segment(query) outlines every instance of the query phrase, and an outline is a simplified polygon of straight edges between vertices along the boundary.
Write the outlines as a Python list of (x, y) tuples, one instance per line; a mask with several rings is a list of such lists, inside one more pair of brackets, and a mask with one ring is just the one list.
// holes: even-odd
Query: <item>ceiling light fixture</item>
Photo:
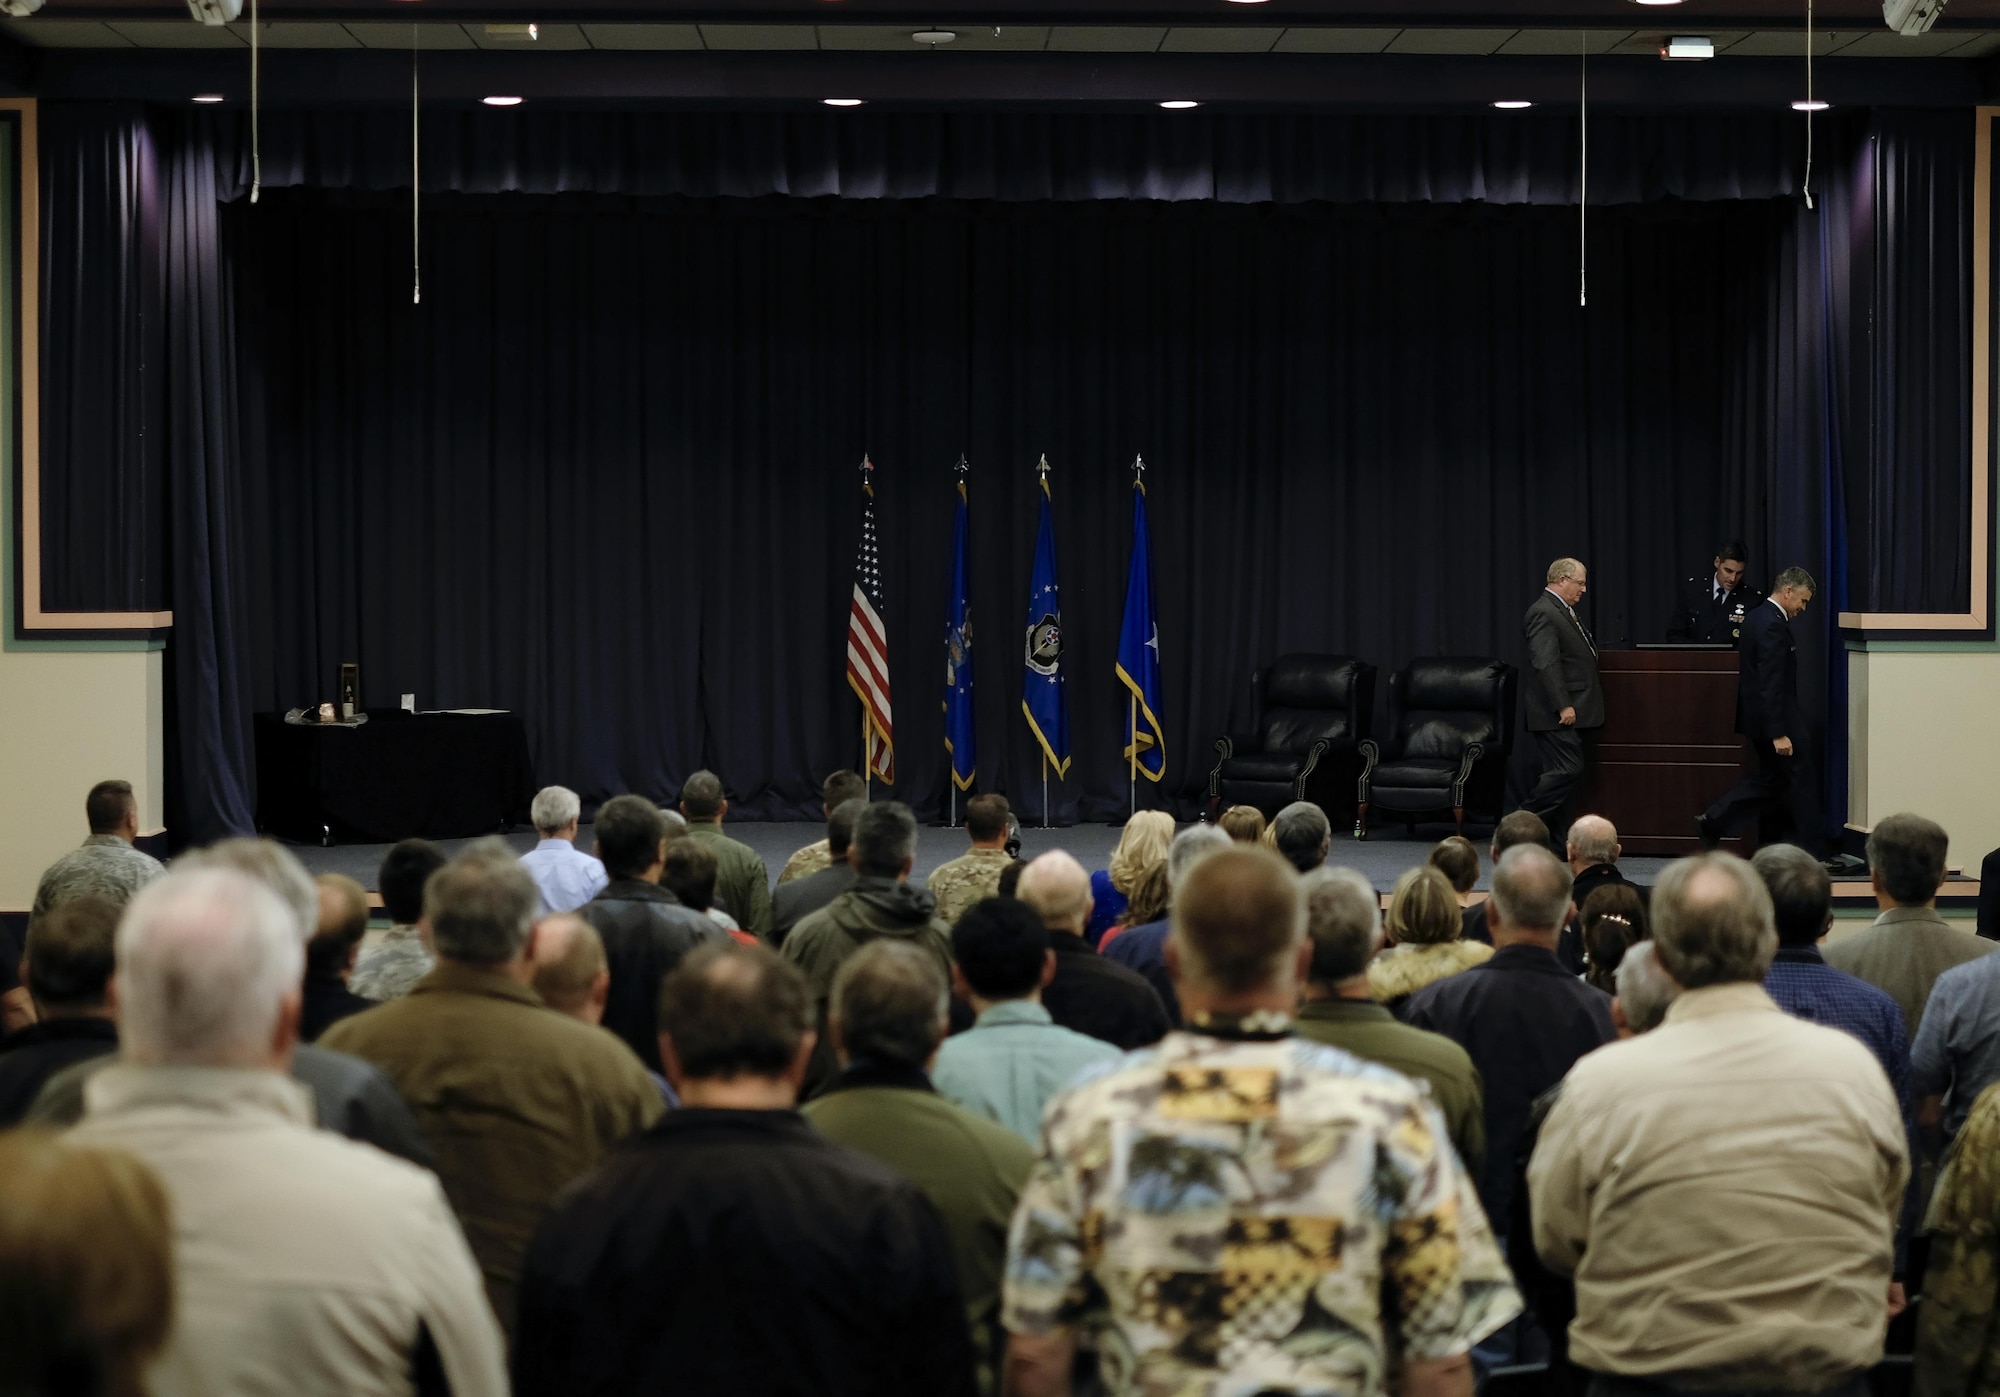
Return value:
[(1201, 104), (1197, 101), (1188, 99), (1172, 99), (1159, 102), (1160, 107), (1170, 110), (1184, 110), (1196, 108)]
[(1682, 0), (1635, 0), (1636, 4), (1651, 6), (1668, 6), (1682, 3)]
[(954, 31), (935, 29), (914, 32), (911, 36), (913, 41), (934, 49), (941, 45), (952, 43), (958, 37)]
[(1830, 103), (1820, 99), (1802, 99), (1793, 101), (1789, 104), (1792, 110), (1802, 112), (1820, 112), (1830, 109)]
[(1518, 110), (1530, 108), (1534, 105), (1532, 101), (1521, 99), (1502, 99), (1493, 101), (1491, 105), (1495, 108), (1503, 110)]
[(223, 94), (197, 94), (191, 100), (198, 104), (219, 104), (225, 101)]
[(863, 106), (863, 99), (853, 98), (827, 98), (822, 100), (825, 105), (845, 108)]
[(1232, 0), (1232, 3), (1246, 4), (1251, 3), (1263, 3), (1263, 0)]
[(507, 96), (497, 95), (482, 98), (483, 105), (494, 107), (514, 107), (522, 104), (524, 100), (521, 96)]
[(1661, 57), (1670, 60), (1706, 60), (1714, 57), (1715, 51), (1712, 39), (1704, 36), (1676, 36), (1668, 39), (1661, 49)]

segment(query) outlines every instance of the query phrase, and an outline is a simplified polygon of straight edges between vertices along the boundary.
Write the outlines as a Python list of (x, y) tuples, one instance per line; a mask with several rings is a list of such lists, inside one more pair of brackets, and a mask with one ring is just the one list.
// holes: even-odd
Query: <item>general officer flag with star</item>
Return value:
[(973, 707), (973, 662), (968, 577), (969, 503), (964, 473), (965, 465), (961, 459), (953, 537), (950, 591), (945, 640), (947, 661), (943, 701), (945, 739), (954, 785), (960, 790), (971, 790), (976, 772), (976, 746)]
[(1062, 630), (1048, 463), (1044, 455), (1039, 464), (1041, 496), (1038, 531), (1031, 581), (1025, 646), (1024, 713), (1048, 763), (1058, 777), (1065, 777), (1070, 758), (1067, 712), (1061, 665)]
[(1160, 716), (1163, 707), (1159, 644), (1150, 561), (1150, 543), (1144, 480), (1135, 477), (1132, 550), (1116, 674), (1131, 695), (1130, 728), (1124, 755), (1146, 777), (1158, 783), (1164, 776), (1164, 736)]

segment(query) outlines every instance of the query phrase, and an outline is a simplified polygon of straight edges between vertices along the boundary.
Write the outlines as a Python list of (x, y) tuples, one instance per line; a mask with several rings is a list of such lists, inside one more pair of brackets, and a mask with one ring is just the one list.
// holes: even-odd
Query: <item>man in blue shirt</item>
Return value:
[[(1103, 956), (1141, 974), (1158, 993), (1173, 1024), (1179, 1026), (1181, 1019), (1177, 993), (1164, 964), (1164, 948), (1170, 929), (1170, 920), (1164, 916), (1155, 921), (1127, 928), (1099, 946)], [(1180, 832), (1169, 846), (1167, 869), (1170, 890), (1201, 857), (1231, 845), (1231, 837), (1217, 825), (1198, 824)]]
[(971, 1030), (946, 1039), (938, 1051), (930, 1077), (937, 1092), (965, 1108), (996, 1121), (1039, 1146), (1041, 1114), (1048, 1100), (1090, 1067), (1120, 1059), (1121, 1053), (1110, 1044), (1056, 1025), (1041, 1003), (1041, 990), (1055, 974), (1055, 955), (1040, 915), (1016, 899), (993, 897), (975, 903), (962, 914), (952, 933), (954, 988), (972, 1004), (979, 1017)]
[(2000, 1077), (2000, 956), (1989, 955), (1965, 962), (1944, 972), (1936, 981), (1911, 1051), (1912, 1089), (1920, 1101), (1925, 1120), (1942, 1119), (1947, 1139), (1955, 1138), (1981, 1093)]
[(601, 860), (574, 848), (580, 825), (580, 799), (574, 791), (555, 785), (537, 792), (529, 813), (540, 837), (537, 846), (520, 860), (539, 890), (543, 914), (570, 912), (591, 901), (608, 883), (608, 875)]

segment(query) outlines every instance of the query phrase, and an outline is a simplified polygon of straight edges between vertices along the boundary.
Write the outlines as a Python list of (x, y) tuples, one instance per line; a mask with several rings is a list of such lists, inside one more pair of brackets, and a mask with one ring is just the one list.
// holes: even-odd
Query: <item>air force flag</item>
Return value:
[(1047, 463), (1045, 455), (1038, 466), (1042, 496), (1027, 618), (1023, 710), (1048, 764), (1059, 778), (1065, 776), (1071, 758), (1061, 663), (1063, 638)]
[(1117, 678), (1131, 692), (1130, 721), (1125, 757), (1150, 779), (1158, 783), (1164, 776), (1164, 736), (1161, 723), (1162, 697), (1159, 644), (1150, 561), (1150, 545), (1145, 486), (1135, 477), (1132, 551), (1116, 671)]
[(972, 789), (976, 772), (976, 746), (973, 706), (973, 662), (968, 579), (969, 505), (965, 481), (962, 473), (958, 485), (959, 499), (955, 513), (949, 602), (945, 636), (946, 666), (943, 700), (945, 739), (954, 784), (960, 791)]

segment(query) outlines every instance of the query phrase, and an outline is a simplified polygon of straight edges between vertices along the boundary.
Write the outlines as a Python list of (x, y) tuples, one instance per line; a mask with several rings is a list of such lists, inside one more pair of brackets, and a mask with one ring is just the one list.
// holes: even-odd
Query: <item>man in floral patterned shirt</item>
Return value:
[(1481, 1207), (1424, 1089), (1401, 1076), (1291, 1034), (1291, 1015), (1310, 955), (1297, 876), (1272, 853), (1249, 846), (1216, 852), (1190, 870), (1177, 892), (1167, 955), (1189, 1028), (1092, 1071), (1051, 1103), (1044, 1118), (1045, 1149), (1012, 1221), (1004, 1296), (1008, 1394), (1067, 1393), (1079, 1349), (1093, 1350), (1105, 1388), (1124, 1397), (1246, 1397), (1267, 1392), (1359, 1397), (1396, 1390), (1408, 1397), (1463, 1397), (1471, 1391), (1470, 1347), (1522, 1309)]

